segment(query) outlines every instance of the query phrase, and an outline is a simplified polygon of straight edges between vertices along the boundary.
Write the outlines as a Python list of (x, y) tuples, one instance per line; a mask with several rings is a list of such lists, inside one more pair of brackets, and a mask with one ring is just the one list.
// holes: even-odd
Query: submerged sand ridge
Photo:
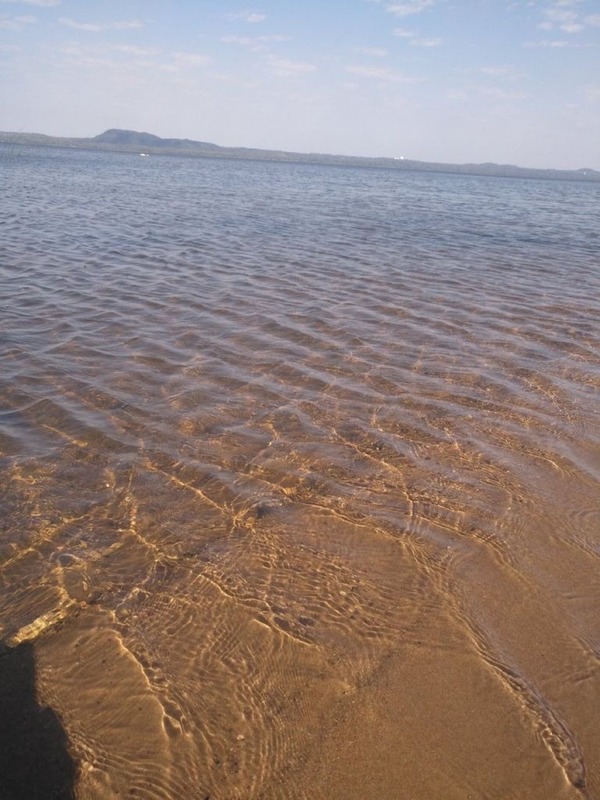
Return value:
[[(7, 654), (26, 648), (35, 664), (35, 703), (56, 715), (55, 736), (66, 768), (51, 777), (62, 797), (242, 800), (369, 798), (538, 800), (600, 797), (600, 735), (598, 731), (598, 483), (600, 460), (597, 273), (587, 225), (595, 201), (586, 185), (572, 198), (559, 187), (534, 183), (490, 191), (486, 181), (417, 176), (406, 186), (381, 173), (260, 165), (175, 165), (159, 175), (132, 161), (137, 188), (104, 154), (89, 175), (103, 187), (86, 222), (78, 204), (88, 161), (64, 173), (63, 213), (76, 215), (80, 225), (68, 232), (50, 204), (35, 237), (28, 239), (19, 215), (7, 226), (4, 279), (12, 300), (6, 313), (1, 438), (0, 634)], [(57, 179), (50, 167), (35, 163), (36, 199), (21, 189), (24, 165), (14, 166), (13, 200), (32, 213)], [(505, 215), (515, 207), (528, 208), (505, 227)]]

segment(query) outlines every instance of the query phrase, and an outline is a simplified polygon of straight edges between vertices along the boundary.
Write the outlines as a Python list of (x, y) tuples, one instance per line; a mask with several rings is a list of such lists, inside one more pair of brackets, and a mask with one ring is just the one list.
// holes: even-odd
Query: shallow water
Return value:
[(308, 166), (6, 148), (0, 150), (0, 287), (2, 296), (0, 402), (0, 633), (6, 649), (33, 645), (37, 702), (60, 718), (77, 771), (72, 788), (78, 798), (210, 798), (214, 800), (390, 798), (600, 798), (599, 659), (600, 290), (598, 186)]

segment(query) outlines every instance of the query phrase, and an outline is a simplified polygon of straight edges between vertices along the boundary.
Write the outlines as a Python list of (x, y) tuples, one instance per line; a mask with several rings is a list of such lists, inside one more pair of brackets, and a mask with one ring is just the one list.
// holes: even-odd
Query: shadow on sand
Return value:
[(5, 800), (74, 800), (75, 764), (68, 751), (68, 740), (60, 721), (51, 708), (39, 707), (36, 698), (36, 678), (33, 646), (29, 643), (24, 643), (12, 648), (0, 641), (0, 799)]

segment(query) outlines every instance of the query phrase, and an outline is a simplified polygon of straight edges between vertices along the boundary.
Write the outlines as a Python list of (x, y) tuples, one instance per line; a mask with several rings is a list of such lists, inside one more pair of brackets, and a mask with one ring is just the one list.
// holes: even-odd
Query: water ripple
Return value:
[[(40, 693), (59, 711), (79, 765), (79, 796), (243, 800), (285, 796), (345, 797), (310, 777), (311, 754), (336, 738), (334, 721), (363, 710), (386, 663), (395, 663), (416, 703), (423, 686), (464, 697), (479, 719), (491, 719), (506, 700), (506, 736), (492, 746), (511, 752), (518, 735), (531, 742), (533, 766), (519, 760), (504, 796), (549, 797), (564, 777), (564, 798), (600, 793), (600, 747), (588, 700), (598, 683), (598, 541), (600, 290), (597, 260), (597, 186), (260, 164), (167, 159), (25, 150), (3, 156), (5, 192), (1, 201), (0, 439), (2, 535), (0, 542), (0, 634), (8, 643), (36, 642)], [(464, 673), (433, 667), (440, 652), (469, 664)], [(472, 770), (469, 787), (487, 797), (483, 771)], [(462, 762), (451, 742), (446, 745), (447, 770)], [(470, 676), (488, 691), (470, 695)]]

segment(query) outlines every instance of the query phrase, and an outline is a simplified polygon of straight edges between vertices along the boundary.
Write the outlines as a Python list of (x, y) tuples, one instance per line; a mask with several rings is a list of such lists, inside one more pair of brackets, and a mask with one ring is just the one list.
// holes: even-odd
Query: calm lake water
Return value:
[[(55, 797), (242, 800), (493, 798), (539, 800), (600, 797), (600, 570), (600, 185), (266, 163), (151, 157), (4, 146), (0, 151), (0, 526), (0, 662), (26, 652), (32, 661), (23, 695), (53, 718), (65, 768), (50, 775)], [(16, 761), (4, 745), (6, 798), (17, 798), (27, 770), (43, 770), (26, 797), (48, 798), (48, 770)]]

